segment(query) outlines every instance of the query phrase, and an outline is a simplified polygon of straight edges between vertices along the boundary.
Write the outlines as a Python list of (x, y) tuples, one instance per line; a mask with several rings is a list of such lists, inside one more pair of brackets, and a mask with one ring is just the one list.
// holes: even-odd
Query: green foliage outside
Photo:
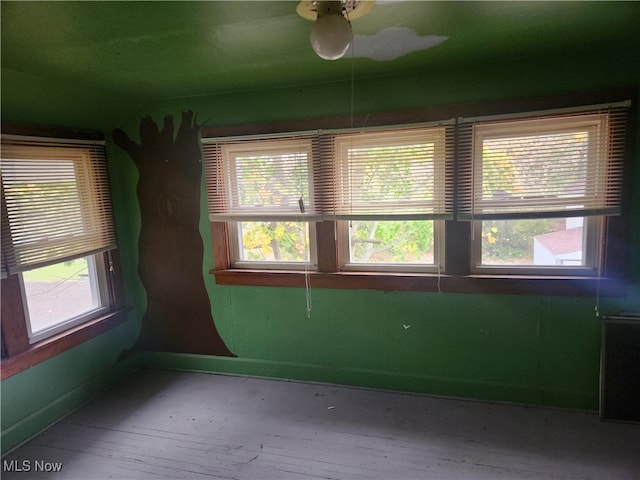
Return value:
[[(300, 198), (305, 206), (309, 204), (308, 167), (307, 153), (303, 150), (268, 154), (239, 156), (236, 158), (237, 192), (236, 206), (244, 208), (258, 207), (290, 214), (298, 211)], [(268, 221), (264, 222), (240, 222), (241, 239), (241, 260), (249, 261), (309, 262), (309, 224), (303, 222), (281, 221)]]
[(242, 222), (241, 226), (242, 232), (242, 259), (246, 261), (266, 261), (299, 262), (309, 261), (309, 245), (308, 230), (310, 224), (303, 222)]
[(554, 196), (564, 189), (578, 188), (584, 184), (586, 177), (587, 153), (589, 145), (589, 135), (585, 131), (533, 134), (511, 137), (497, 137), (483, 140), (482, 169), (482, 199), (491, 199), (497, 193), (510, 196), (527, 195), (545, 195)]
[(27, 271), (23, 273), (24, 280), (28, 282), (56, 282), (70, 280), (77, 280), (84, 276), (88, 275), (88, 268), (86, 259), (81, 258)]
[[(242, 156), (236, 157), (236, 167), (238, 187), (236, 202), (237, 206), (246, 207), (262, 206), (277, 207), (290, 207), (297, 208), (299, 198), (303, 198), (305, 204), (309, 204), (308, 174), (307, 155), (303, 152), (274, 155)], [(250, 176), (248, 172), (254, 172)]]
[[(587, 134), (581, 130), (551, 134), (534, 134), (485, 140), (483, 144), (482, 179), (482, 200), (523, 198), (543, 194), (552, 197), (565, 187), (578, 189), (584, 183)], [(362, 201), (391, 205), (408, 200), (434, 200), (434, 184), (424, 180), (434, 176), (433, 144), (424, 144), (391, 146), (355, 147), (348, 150), (356, 161), (350, 167), (348, 190), (355, 192), (355, 198)], [(349, 222), (350, 260), (355, 263), (434, 263), (434, 221), (398, 221), (356, 220)], [(285, 168), (276, 169), (269, 155), (241, 159), (260, 166), (260, 174), (240, 182), (240, 203), (245, 206), (292, 204), (302, 195), (307, 203), (309, 192), (305, 182), (308, 175), (305, 155), (293, 155)], [(483, 221), (482, 226), (482, 264), (532, 264), (534, 236), (564, 229), (564, 220), (534, 219)], [(309, 260), (309, 242), (308, 225), (301, 222), (247, 222), (242, 224), (243, 256), (244, 260), (304, 262)], [(532, 154), (540, 157), (530, 162)]]
[(434, 178), (434, 147), (432, 143), (422, 145), (409, 145), (388, 147), (354, 148), (349, 149), (351, 155), (359, 161), (350, 169), (351, 181), (350, 187), (354, 190), (356, 196), (368, 202), (397, 201), (434, 200), (434, 187), (433, 182), (424, 182), (425, 178)]
[[(579, 192), (584, 188), (589, 140), (588, 132), (580, 130), (553, 133), (534, 133), (485, 139), (483, 143), (482, 174), (482, 200), (504, 199), (508, 201), (514, 199), (530, 199), (534, 202), (541, 196), (557, 198), (563, 194)], [(542, 219), (482, 221), (482, 264), (533, 264), (534, 236), (565, 229), (565, 219)]]
[(357, 263), (411, 263), (432, 264), (434, 260), (433, 249), (434, 221), (370, 221), (354, 221), (350, 223), (351, 261)]
[(531, 219), (527, 220), (494, 220), (482, 222), (482, 264), (506, 263), (533, 264), (534, 237), (541, 234), (548, 233), (564, 228), (559, 222), (564, 223), (564, 219), (555, 220), (551, 219)]
[[(355, 263), (412, 263), (433, 264), (434, 221), (372, 221), (349, 221), (351, 249), (351, 261)], [(242, 222), (242, 259), (248, 261), (304, 262), (309, 260), (308, 224), (303, 222)]]
[[(420, 191), (421, 200), (432, 200), (434, 195), (432, 183), (424, 183), (424, 175), (433, 178), (433, 162), (434, 148), (431, 143), (424, 144), (357, 148), (350, 148), (350, 154), (359, 159), (350, 170), (351, 180), (349, 187), (355, 191), (358, 198), (367, 202), (391, 202), (415, 200), (416, 191)], [(433, 221), (353, 221), (350, 225), (351, 261), (358, 263), (433, 263)], [(290, 205), (302, 196), (307, 203), (308, 190), (305, 179), (308, 175), (305, 154), (292, 154), (286, 157), (278, 156), (260, 155), (237, 158), (239, 203), (243, 206), (260, 205)], [(309, 260), (309, 243), (308, 224), (301, 222), (242, 222), (242, 260), (254, 261), (304, 262)], [(246, 162), (255, 175), (243, 176), (242, 167)], [(285, 163), (286, 167), (275, 168), (278, 163)], [(422, 175), (414, 175), (422, 170)]]

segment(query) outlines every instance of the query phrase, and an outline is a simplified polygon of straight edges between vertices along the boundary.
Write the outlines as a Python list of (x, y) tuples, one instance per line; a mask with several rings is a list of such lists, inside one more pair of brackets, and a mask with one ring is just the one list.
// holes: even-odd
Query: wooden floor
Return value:
[[(147, 369), (71, 415), (3, 459), (4, 471), (12, 460), (27, 461), (30, 473), (3, 471), (3, 480), (48, 478), (63, 479), (192, 479), (213, 478), (236, 479), (374, 479), (640, 479), (640, 425), (601, 422), (595, 414), (446, 399), (314, 384)], [(35, 472), (37, 462), (63, 463), (61, 473)]]

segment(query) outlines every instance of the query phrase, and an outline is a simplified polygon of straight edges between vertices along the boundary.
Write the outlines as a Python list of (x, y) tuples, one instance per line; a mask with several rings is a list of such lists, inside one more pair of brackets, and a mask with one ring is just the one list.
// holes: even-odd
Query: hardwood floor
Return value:
[[(160, 370), (144, 370), (53, 426), (3, 459), (3, 479), (198, 479), (209, 478), (236, 479), (371, 479), (640, 479), (640, 425), (601, 422), (595, 414), (466, 401), (326, 385)], [(61, 472), (35, 472), (42, 468), (53, 468), (61, 462)], [(30, 467), (30, 472), (9, 471), (11, 466)]]

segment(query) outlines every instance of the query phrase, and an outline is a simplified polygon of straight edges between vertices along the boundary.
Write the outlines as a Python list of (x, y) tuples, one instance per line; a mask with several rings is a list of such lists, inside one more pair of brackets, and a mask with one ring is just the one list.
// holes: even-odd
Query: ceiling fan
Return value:
[[(310, 36), (311, 46), (318, 56), (327, 60), (335, 60), (341, 58), (350, 51), (352, 57), (365, 57), (380, 61), (387, 60), (393, 60), (413, 51), (422, 50), (435, 46), (445, 41), (449, 37), (433, 35), (421, 36), (410, 28), (390, 26), (381, 30), (374, 35), (352, 35), (351, 21), (359, 18), (370, 12), (376, 2), (372, 0), (303, 0), (298, 4), (296, 11), (300, 16), (308, 20), (314, 21)], [(378, 3), (391, 3), (390, 0), (378, 0)]]

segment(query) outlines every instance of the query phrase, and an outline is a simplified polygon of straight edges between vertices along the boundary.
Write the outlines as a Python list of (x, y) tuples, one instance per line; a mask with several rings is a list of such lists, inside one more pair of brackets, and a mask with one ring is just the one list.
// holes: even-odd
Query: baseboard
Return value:
[(149, 368), (172, 369), (212, 373), (250, 376), (326, 383), (459, 398), (471, 399), (594, 411), (598, 405), (598, 394), (597, 387), (592, 391), (550, 387), (538, 385), (512, 384), (488, 380), (472, 380), (354, 368), (326, 366), (254, 359), (222, 357), (188, 354), (157, 352), (144, 352), (140, 354), (141, 366)]
[(469, 380), (356, 368), (338, 367), (242, 358), (221, 357), (202, 355), (158, 352), (142, 352), (131, 356), (73, 389), (46, 406), (36, 411), (0, 432), (3, 456), (53, 424), (59, 421), (123, 379), (127, 375), (141, 368), (156, 368), (290, 380), (306, 381), (459, 398), (586, 410), (598, 410), (597, 389), (593, 391), (545, 387), (537, 385), (508, 384), (489, 380)]
[(34, 412), (12, 425), (2, 430), (0, 440), (2, 457), (29, 440), (42, 431), (61, 420), (119, 382), (127, 375), (142, 367), (139, 356), (132, 356), (95, 376), (61, 396), (54, 401)]

